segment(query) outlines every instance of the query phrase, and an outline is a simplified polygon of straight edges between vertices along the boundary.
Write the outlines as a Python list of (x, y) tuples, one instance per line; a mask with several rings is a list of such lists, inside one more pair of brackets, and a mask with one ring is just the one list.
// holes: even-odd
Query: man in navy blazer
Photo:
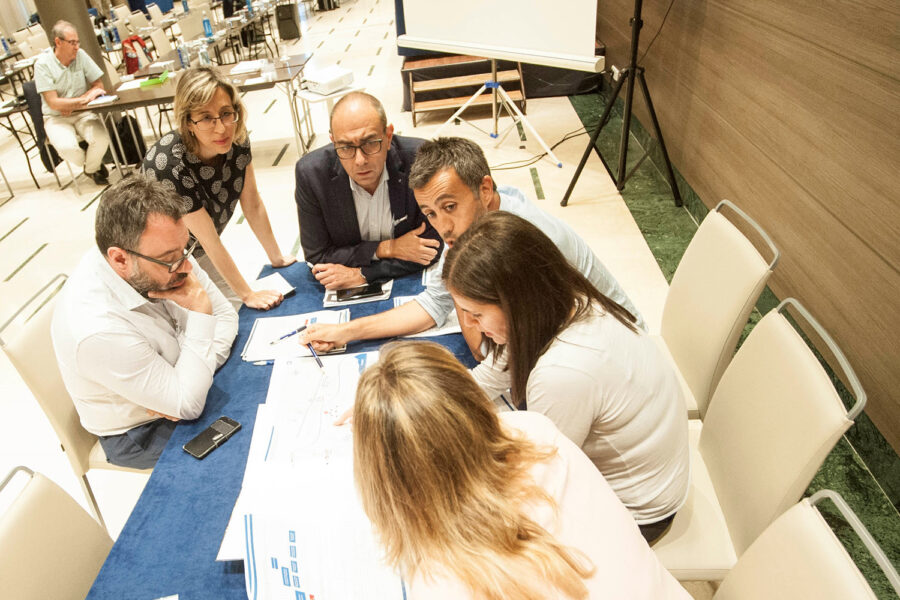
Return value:
[(424, 140), (393, 135), (393, 126), (388, 124), (382, 105), (375, 97), (362, 92), (353, 92), (337, 102), (331, 114), (331, 144), (302, 157), (297, 163), (295, 197), (297, 203), (301, 242), (306, 261), (313, 264), (313, 274), (328, 289), (342, 289), (401, 276), (418, 271), (435, 261), (440, 253), (442, 243), (439, 236), (423, 215), (408, 184), (408, 174), (417, 149)]

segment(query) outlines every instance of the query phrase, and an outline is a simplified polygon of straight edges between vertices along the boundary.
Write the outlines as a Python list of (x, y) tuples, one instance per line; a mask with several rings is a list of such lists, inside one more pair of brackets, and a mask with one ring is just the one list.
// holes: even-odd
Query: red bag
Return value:
[(134, 44), (139, 44), (145, 55), (147, 54), (146, 45), (141, 36), (133, 35), (122, 41), (123, 60), (125, 64), (127, 74), (131, 74), (135, 72), (140, 68), (140, 64), (137, 50)]

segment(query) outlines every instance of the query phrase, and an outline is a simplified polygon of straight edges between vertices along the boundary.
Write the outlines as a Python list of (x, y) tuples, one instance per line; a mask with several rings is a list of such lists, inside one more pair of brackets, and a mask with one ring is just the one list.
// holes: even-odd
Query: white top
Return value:
[[(373, 195), (369, 193), (348, 176), (352, 196), (357, 216), (361, 240), (377, 242), (393, 238), (393, 219), (391, 211), (388, 184), (388, 177), (387, 168), (383, 168), (381, 177)], [(377, 257), (373, 255), (372, 259), (376, 261)]]
[[(558, 430), (547, 417), (529, 412), (500, 414), (503, 425), (541, 446), (557, 447), (557, 454), (548, 461), (534, 465), (530, 472), (537, 484), (544, 489), (557, 504), (558, 512), (554, 513), (548, 505), (542, 503), (529, 512), (529, 516), (551, 533), (563, 544), (586, 554), (596, 568), (594, 575), (585, 581), (591, 599), (626, 600), (689, 600), (690, 596), (662, 565), (641, 535), (635, 522), (607, 483), (581, 451)], [(445, 577), (426, 582), (418, 576), (409, 581), (409, 599), (414, 600), (460, 600), (474, 597), (462, 583), (448, 573)], [(562, 597), (554, 589), (542, 590), (542, 598), (553, 599)]]
[[(539, 359), (529, 376), (526, 391), (527, 409), (548, 416), (566, 436), (579, 446), (595, 464), (639, 524), (654, 523), (676, 512), (687, 497), (690, 471), (687, 418), (681, 391), (676, 375), (651, 338), (642, 332), (632, 333), (614, 317), (597, 309), (587, 317), (573, 324), (558, 335)], [(505, 364), (494, 364), (490, 356), (471, 373), (492, 398), (510, 387), (510, 373), (503, 370)]]
[(206, 291), (213, 307), (212, 315), (187, 310), (169, 300), (149, 300), (138, 293), (115, 272), (98, 249), (92, 248), (82, 260), (62, 290), (54, 313), (51, 329), (54, 347), (63, 380), (74, 402), (83, 426), (96, 435), (115, 435), (156, 419), (148, 414), (147, 409), (183, 419), (196, 419), (202, 412), (215, 369), (227, 359), (238, 328), (238, 314), (192, 258), (193, 271)]
[[(500, 210), (512, 213), (532, 223), (552, 240), (570, 264), (585, 276), (600, 292), (621, 305), (637, 318), (637, 325), (641, 328), (645, 328), (643, 318), (614, 277), (594, 254), (581, 237), (567, 224), (543, 211), (529, 201), (522, 191), (510, 186), (498, 186), (497, 190), (500, 197)], [(429, 278), (425, 289), (415, 299), (440, 327), (454, 308), (452, 297), (440, 277), (443, 267), (446, 250), (434, 267), (437, 277)]]

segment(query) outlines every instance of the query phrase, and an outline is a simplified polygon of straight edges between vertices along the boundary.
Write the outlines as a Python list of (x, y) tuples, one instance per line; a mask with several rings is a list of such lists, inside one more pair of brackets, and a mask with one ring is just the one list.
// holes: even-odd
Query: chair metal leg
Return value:
[(82, 489), (88, 501), (90, 510), (92, 515), (103, 528), (105, 531), (107, 529), (105, 522), (100, 512), (98, 504), (94, 495), (86, 474), (84, 474), (80, 479)]

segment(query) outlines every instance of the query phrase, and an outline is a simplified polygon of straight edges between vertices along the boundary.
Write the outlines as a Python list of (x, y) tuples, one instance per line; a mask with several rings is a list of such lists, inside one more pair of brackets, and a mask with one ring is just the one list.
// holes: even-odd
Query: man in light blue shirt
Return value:
[[(571, 227), (533, 205), (520, 190), (509, 186), (496, 186), (483, 153), (477, 145), (463, 138), (439, 138), (424, 143), (420, 148), (410, 172), (409, 184), (423, 213), (442, 238), (448, 249), (480, 217), (490, 211), (502, 210), (514, 213), (538, 227), (554, 242), (571, 265), (581, 272), (598, 290), (634, 315), (638, 326), (644, 328), (642, 317), (616, 280)], [(386, 312), (358, 319), (339, 325), (310, 325), (304, 333), (304, 342), (309, 341), (323, 351), (357, 339), (369, 339), (409, 335), (423, 331), (435, 325), (441, 326), (455, 307), (452, 297), (440, 278), (443, 261), (443, 255), (435, 267), (436, 274), (429, 278), (425, 290), (416, 299)], [(480, 332), (463, 328), (463, 332), (475, 356), (479, 359)]]
[[(108, 172), (101, 162), (109, 145), (109, 137), (102, 120), (94, 113), (80, 110), (105, 92), (102, 86), (102, 71), (84, 50), (80, 49), (79, 34), (70, 22), (59, 20), (51, 30), (54, 41), (54, 48), (43, 52), (34, 64), (34, 76), (37, 92), (41, 94), (45, 129), (50, 142), (64, 159), (84, 168), (85, 173), (100, 185), (107, 185)], [(79, 145), (80, 140), (87, 143), (87, 149), (83, 150)]]

